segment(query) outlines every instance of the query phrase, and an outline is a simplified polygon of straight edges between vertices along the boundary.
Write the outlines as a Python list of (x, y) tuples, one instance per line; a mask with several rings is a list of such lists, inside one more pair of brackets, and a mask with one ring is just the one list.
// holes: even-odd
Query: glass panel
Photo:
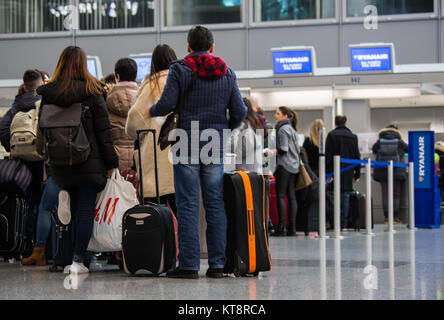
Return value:
[(69, 13), (68, 10), (69, 0), (55, 0), (51, 1), (43, 0), (0, 0), (0, 33), (18, 33), (43, 32), (64, 31), (63, 21)]
[(404, 14), (427, 13), (434, 13), (434, 0), (347, 0), (347, 17), (362, 17), (367, 15), (364, 11), (364, 7), (371, 5), (375, 6), (378, 10), (378, 15), (391, 15)]
[(205, 24), (228, 23), (240, 23), (242, 20), (242, 7), (241, 0), (165, 0), (165, 26), (177, 26), (188, 25)]
[(96, 30), (109, 29), (132, 28), (154, 27), (154, 9), (155, 5), (154, 0), (121, 0), (117, 1), (107, 0), (81, 0), (79, 3), (79, 22), (81, 30)]
[(333, 18), (336, 16), (335, 0), (259, 0), (254, 0), (254, 21), (257, 22), (271, 21), (294, 20), (316, 19)]

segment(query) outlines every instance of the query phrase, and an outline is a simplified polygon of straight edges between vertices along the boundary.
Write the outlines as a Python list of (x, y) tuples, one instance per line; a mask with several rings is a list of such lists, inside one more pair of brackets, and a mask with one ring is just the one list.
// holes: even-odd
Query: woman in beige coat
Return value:
[[(161, 97), (166, 81), (170, 64), (178, 59), (173, 49), (167, 45), (158, 45), (153, 51), (150, 74), (143, 82), (138, 92), (136, 102), (130, 110), (128, 114), (126, 125), (126, 133), (133, 139), (137, 140), (137, 130), (150, 129), (156, 130), (157, 136), (166, 117), (152, 118), (147, 118), (147, 108), (157, 102)], [(173, 168), (170, 156), (170, 146), (162, 152), (156, 143), (159, 178), (159, 190), (161, 198), (161, 203), (169, 205), (173, 212), (176, 212)], [(142, 160), (144, 195), (145, 199), (152, 202), (156, 202), (155, 197), (156, 197), (154, 165), (154, 150), (152, 135), (146, 135), (142, 137), (140, 149), (142, 153)], [(139, 171), (138, 160), (138, 155), (136, 151), (134, 155), (137, 169)]]

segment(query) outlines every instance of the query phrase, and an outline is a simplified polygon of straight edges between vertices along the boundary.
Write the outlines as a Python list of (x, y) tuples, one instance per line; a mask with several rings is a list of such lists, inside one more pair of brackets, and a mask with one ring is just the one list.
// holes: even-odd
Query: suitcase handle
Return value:
[(157, 154), (156, 139), (156, 130), (150, 129), (145, 129), (143, 130), (138, 130), (137, 133), (137, 138), (139, 147), (139, 151), (138, 155), (139, 159), (139, 178), (140, 192), (142, 205), (145, 205), (144, 201), (145, 201), (143, 189), (143, 177), (142, 164), (141, 145), (142, 147), (141, 140), (141, 135), (145, 133), (151, 133), (153, 134), (154, 148), (154, 153), (155, 175), (155, 179), (156, 193), (157, 203), (160, 205), (159, 179), (158, 174)]

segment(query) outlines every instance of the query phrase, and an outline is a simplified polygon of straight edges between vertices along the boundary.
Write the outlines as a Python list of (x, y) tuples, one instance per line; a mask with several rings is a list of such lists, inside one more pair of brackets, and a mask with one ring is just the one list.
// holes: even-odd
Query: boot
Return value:
[(286, 232), (287, 232), (284, 224), (283, 223), (279, 223), (277, 229), (274, 234), (274, 236), (279, 237), (286, 236)]
[(42, 266), (46, 265), (45, 248), (46, 247), (34, 247), (32, 254), (27, 258), (23, 258), (22, 261), (22, 265), (33, 265)]

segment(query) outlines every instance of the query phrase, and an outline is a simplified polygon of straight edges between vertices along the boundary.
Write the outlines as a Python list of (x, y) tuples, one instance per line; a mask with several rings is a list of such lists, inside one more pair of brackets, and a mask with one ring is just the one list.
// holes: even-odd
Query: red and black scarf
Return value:
[(198, 76), (199, 78), (203, 78), (211, 80), (219, 79), (227, 73), (228, 68), (225, 62), (220, 58), (207, 54), (200, 55), (195, 55), (197, 56), (190, 55), (184, 59), (185, 63), (196, 73), (199, 69)]

